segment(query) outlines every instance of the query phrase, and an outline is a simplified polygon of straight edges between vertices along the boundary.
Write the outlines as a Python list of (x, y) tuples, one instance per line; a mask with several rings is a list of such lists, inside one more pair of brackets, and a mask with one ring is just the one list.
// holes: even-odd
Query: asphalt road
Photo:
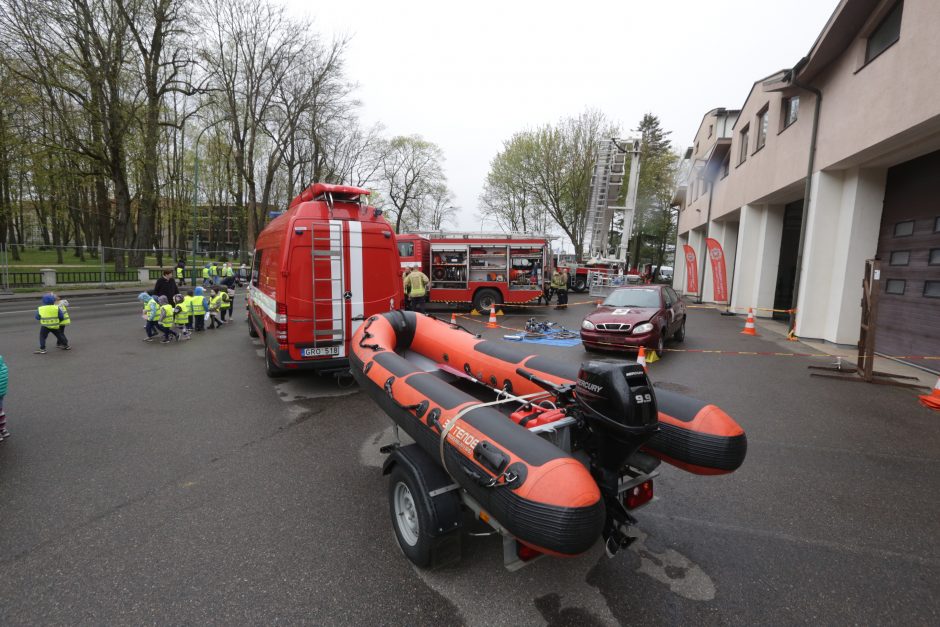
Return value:
[[(467, 536), (461, 565), (430, 573), (413, 569), (397, 549), (391, 528), (378, 448), (391, 439), (388, 419), (367, 397), (331, 382), (301, 375), (278, 381), (265, 378), (260, 348), (240, 322), (177, 345), (145, 344), (133, 296), (113, 295), (72, 300), (71, 351), (34, 356), (37, 328), (29, 302), (0, 303), (0, 350), (11, 368), (6, 404), (12, 438), (0, 445), (0, 624), (284, 623), (424, 625), (775, 624), (940, 624), (940, 422), (907, 390), (809, 378), (806, 359), (673, 352), (649, 368), (655, 384), (712, 401), (737, 419), (749, 433), (749, 457), (740, 471), (725, 477), (696, 477), (664, 465), (656, 486), (658, 499), (639, 512), (641, 538), (628, 551), (608, 560), (598, 547), (577, 560), (543, 559), (516, 573), (503, 571), (498, 540)], [(740, 336), (741, 320), (693, 309), (684, 347), (788, 352), (794, 345), (769, 337)], [(580, 347), (533, 349), (576, 362), (586, 357)], [(575, 307), (554, 318), (576, 328), (584, 309)], [(525, 314), (500, 318), (507, 327), (521, 325)]]

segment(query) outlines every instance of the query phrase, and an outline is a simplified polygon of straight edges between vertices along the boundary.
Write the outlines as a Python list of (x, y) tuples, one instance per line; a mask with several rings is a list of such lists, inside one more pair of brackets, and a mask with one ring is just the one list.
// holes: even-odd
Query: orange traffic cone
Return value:
[(450, 321), (450, 325), (456, 326), (457, 324), (456, 315), (453, 311), (451, 317)]
[(923, 395), (919, 396), (920, 401), (924, 406), (936, 411), (940, 411), (940, 379), (939, 377), (930, 395)]
[(488, 321), (486, 325), (487, 328), (499, 328), (496, 317), (495, 311), (495, 307), (491, 307)]
[(747, 335), (753, 336), (757, 336), (753, 312), (753, 308), (749, 308), (745, 326), (741, 333)]
[(642, 366), (645, 372), (647, 369), (647, 365), (645, 347), (640, 346), (638, 353), (637, 359), (636, 363)]

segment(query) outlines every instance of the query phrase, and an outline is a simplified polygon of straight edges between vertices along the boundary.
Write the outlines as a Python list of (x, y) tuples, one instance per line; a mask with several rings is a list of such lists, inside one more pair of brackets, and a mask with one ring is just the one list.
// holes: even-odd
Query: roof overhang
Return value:
[[(805, 83), (813, 80), (850, 45), (873, 15), (881, 0), (841, 0), (816, 40), (807, 56), (793, 69), (797, 80)], [(892, 7), (893, 3), (884, 8), (888, 9)]]

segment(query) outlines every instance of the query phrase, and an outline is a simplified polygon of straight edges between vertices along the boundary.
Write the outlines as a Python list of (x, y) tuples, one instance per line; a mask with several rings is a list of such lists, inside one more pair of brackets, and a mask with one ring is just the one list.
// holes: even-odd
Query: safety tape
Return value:
[[(743, 351), (716, 349), (694, 349), (664, 348), (664, 352), (677, 352), (726, 355), (747, 356), (803, 357), (808, 358), (818, 358), (823, 357), (835, 358), (839, 356), (826, 353), (810, 353), (763, 351)], [(879, 354), (876, 356), (891, 359), (934, 361), (940, 361), (940, 356), (914, 355), (885, 355)], [(487, 321), (483, 319), (478, 319), (462, 314), (458, 314), (457, 318), (462, 318), (485, 325)], [(604, 342), (599, 342), (598, 345), (621, 349), (632, 349), (619, 344)], [(496, 325), (501, 329), (522, 333), (526, 330), (502, 325)], [(845, 357), (844, 360), (852, 361), (855, 357)]]
[(747, 313), (748, 310), (787, 313), (796, 313), (797, 309), (779, 309), (759, 307), (730, 307), (721, 305), (707, 304), (690, 304), (685, 307), (692, 309), (706, 309), (728, 311), (736, 310), (743, 313)]

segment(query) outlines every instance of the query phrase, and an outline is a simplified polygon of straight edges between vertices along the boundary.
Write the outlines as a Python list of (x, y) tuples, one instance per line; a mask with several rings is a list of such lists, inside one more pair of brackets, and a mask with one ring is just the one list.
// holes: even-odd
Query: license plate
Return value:
[(339, 346), (329, 346), (327, 347), (306, 348), (302, 349), (302, 356), (307, 357), (332, 356), (337, 356), (339, 353)]

